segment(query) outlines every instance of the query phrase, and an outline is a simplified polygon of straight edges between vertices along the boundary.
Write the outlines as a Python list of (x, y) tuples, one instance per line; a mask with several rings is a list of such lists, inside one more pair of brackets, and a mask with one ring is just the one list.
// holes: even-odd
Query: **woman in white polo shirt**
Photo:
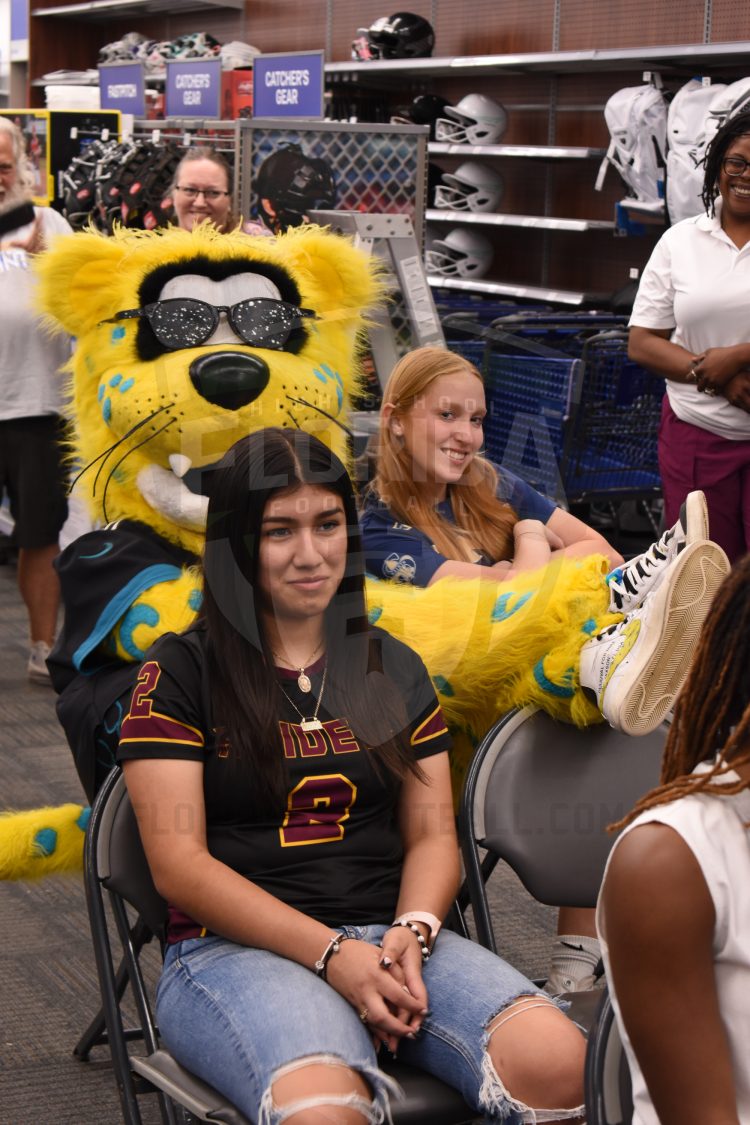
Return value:
[(659, 439), (659, 456), (664, 494), (666, 524), (672, 524), (688, 492), (700, 488), (707, 497), (712, 538), (724, 548), (732, 562), (747, 552), (750, 542), (750, 111), (731, 118), (717, 133), (708, 150), (703, 195), (706, 213), (677, 223), (661, 237), (643, 273), (630, 324), (629, 356), (667, 379)]

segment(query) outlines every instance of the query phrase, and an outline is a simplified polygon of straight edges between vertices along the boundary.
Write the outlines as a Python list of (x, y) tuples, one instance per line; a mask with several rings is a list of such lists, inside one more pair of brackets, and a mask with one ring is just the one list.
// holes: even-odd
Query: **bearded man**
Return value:
[(60, 586), (52, 562), (58, 552), (58, 535), (67, 515), (65, 473), (61, 462), (62, 380), (58, 370), (70, 355), (70, 339), (62, 334), (52, 335), (37, 317), (34, 296), (36, 281), (30, 264), (34, 255), (44, 252), (54, 234), (72, 232), (66, 220), (52, 209), (31, 206), (31, 178), (22, 132), (7, 118), (0, 116), (0, 496), (6, 491), (14, 524), (14, 541), (18, 549), (18, 585), (28, 613), (30, 635), (29, 680), (50, 684), (46, 661), (56, 630)]

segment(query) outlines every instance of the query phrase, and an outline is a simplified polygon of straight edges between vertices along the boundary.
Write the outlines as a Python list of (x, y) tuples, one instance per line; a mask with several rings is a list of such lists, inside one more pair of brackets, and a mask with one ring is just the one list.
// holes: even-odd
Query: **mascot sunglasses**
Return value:
[(304, 320), (317, 319), (317, 314), (312, 310), (269, 298), (246, 299), (231, 306), (215, 306), (196, 298), (171, 298), (152, 303), (140, 308), (121, 311), (101, 323), (111, 323), (127, 319), (143, 318), (147, 320), (157, 340), (168, 350), (177, 350), (199, 346), (207, 341), (219, 326), (221, 313), (225, 314), (231, 327), (244, 342), (252, 346), (282, 351), (294, 330), (300, 327)]

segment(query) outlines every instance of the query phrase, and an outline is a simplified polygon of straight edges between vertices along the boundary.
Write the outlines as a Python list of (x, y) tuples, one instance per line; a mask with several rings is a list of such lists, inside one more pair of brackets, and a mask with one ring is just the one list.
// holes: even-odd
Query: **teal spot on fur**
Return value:
[(131, 377), (127, 379), (119, 386), (119, 390), (121, 394), (125, 393), (135, 384), (135, 379)]
[(127, 653), (135, 660), (141, 660), (145, 653), (136, 643), (133, 638), (133, 633), (138, 626), (143, 624), (152, 627), (158, 623), (160, 618), (158, 613), (154, 607), (146, 605), (137, 605), (131, 607), (124, 616), (120, 629), (120, 642)]
[(104, 385), (100, 385), (97, 396), (100, 403), (104, 396), (106, 389)]
[(382, 607), (371, 607), (368, 613), (368, 620), (371, 625), (375, 625), (382, 615)]
[(561, 684), (557, 684), (549, 680), (544, 673), (543, 662), (543, 658), (535, 666), (533, 670), (533, 674), (537, 683), (542, 690), (558, 698), (567, 699), (571, 698), (575, 693), (574, 687), (572, 686), (574, 670), (571, 668), (566, 671), (563, 677), (565, 683)]
[(203, 599), (202, 591), (198, 589), (195, 589), (190, 592), (188, 599), (188, 607), (195, 612), (199, 611), (201, 607)]
[(76, 825), (81, 831), (85, 833), (87, 829), (91, 814), (91, 808), (86, 806), (81, 812), (76, 821)]
[(113, 471), (112, 476), (116, 483), (121, 484), (127, 480), (127, 474), (122, 468), (118, 468)]
[(605, 580), (608, 585), (615, 581), (621, 581), (623, 572), (621, 567), (617, 567), (610, 572), (606, 575)]
[(102, 410), (102, 415), (105, 423), (109, 423), (111, 416), (112, 412), (111, 401), (109, 398), (106, 398), (103, 403)]
[(450, 683), (443, 676), (435, 676), (433, 679), (433, 683), (438, 693), (448, 698), (453, 697), (455, 693)]
[(116, 373), (109, 381), (109, 386), (113, 388), (118, 386), (121, 381), (123, 377), (121, 373)]
[(591, 635), (595, 633), (597, 629), (597, 623), (594, 618), (589, 618), (582, 624), (581, 628), (584, 633)]
[(327, 376), (322, 372), (316, 368), (312, 371), (317, 379), (323, 383), (327, 383)]
[(51, 828), (40, 829), (35, 835), (33, 843), (34, 855), (39, 858), (45, 858), (50, 856), (54, 853), (57, 843), (57, 832)]
[(501, 622), (506, 620), (520, 610), (533, 595), (533, 591), (529, 591), (519, 597), (515, 605), (509, 609), (509, 604), (512, 599), (516, 597), (515, 593), (511, 592), (501, 595), (497, 600), (491, 614), (491, 620), (494, 622)]
[(125, 328), (122, 326), (117, 326), (112, 330), (111, 335), (111, 342), (114, 344), (118, 342), (125, 337)]

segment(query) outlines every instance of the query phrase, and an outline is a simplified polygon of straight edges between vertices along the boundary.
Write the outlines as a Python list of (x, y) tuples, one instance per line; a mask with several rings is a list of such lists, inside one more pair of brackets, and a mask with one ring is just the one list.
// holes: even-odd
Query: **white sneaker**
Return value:
[(51, 687), (51, 681), (46, 662), (47, 657), (51, 651), (51, 647), (44, 641), (32, 642), (27, 668), (28, 679), (33, 682), (46, 685)]
[(666, 570), (663, 579), (644, 599), (642, 604), (617, 624), (603, 630), (584, 645), (581, 651), (579, 674), (581, 687), (593, 696), (605, 719), (614, 727), (628, 734), (641, 735), (656, 729), (669, 711), (686, 677), (703, 622), (716, 592), (730, 567), (724, 550), (707, 540), (686, 546)]
[(628, 613), (639, 606), (647, 594), (658, 587), (667, 569), (685, 547), (709, 538), (708, 512), (704, 493), (698, 490), (689, 493), (681, 508), (679, 520), (645, 551), (611, 572), (607, 577), (610, 593), (610, 612)]

